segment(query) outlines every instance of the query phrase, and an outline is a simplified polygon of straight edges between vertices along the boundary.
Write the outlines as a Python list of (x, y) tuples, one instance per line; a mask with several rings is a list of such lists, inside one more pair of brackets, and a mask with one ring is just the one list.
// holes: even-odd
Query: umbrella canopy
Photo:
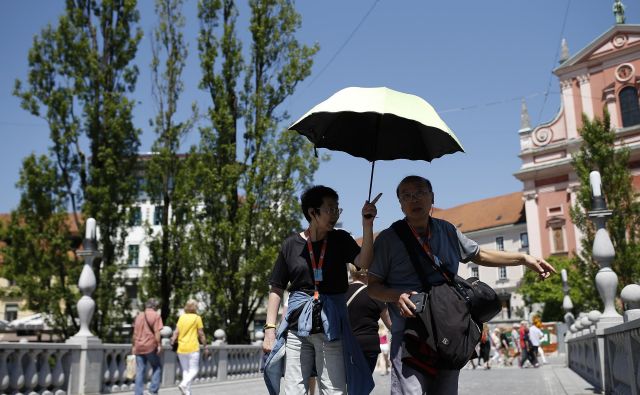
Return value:
[(430, 161), (445, 154), (464, 151), (458, 139), (429, 103), (417, 96), (396, 91), (385, 87), (371, 88), (350, 87), (339, 91), (328, 99), (313, 108), (288, 128), (305, 136), (317, 147), (346, 152), (354, 156), (364, 158), (370, 161), (401, 159)]

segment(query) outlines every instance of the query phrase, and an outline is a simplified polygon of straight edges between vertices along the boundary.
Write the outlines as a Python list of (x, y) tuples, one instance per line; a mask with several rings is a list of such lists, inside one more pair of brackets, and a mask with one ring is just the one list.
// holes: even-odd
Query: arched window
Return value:
[(637, 91), (634, 87), (629, 86), (621, 90), (619, 94), (619, 100), (622, 118), (622, 123), (623, 127), (626, 127), (638, 124), (640, 124), (640, 108)]

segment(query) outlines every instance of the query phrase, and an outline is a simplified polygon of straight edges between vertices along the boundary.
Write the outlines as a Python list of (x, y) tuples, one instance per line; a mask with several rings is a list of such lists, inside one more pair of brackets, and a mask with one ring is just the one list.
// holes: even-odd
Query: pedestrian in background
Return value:
[(511, 353), (511, 349), (509, 339), (507, 335), (507, 330), (502, 330), (499, 335), (500, 341), (500, 351), (503, 356), (503, 362), (505, 366), (511, 366), (512, 364)]
[(532, 354), (532, 349), (529, 334), (528, 322), (523, 320), (520, 324), (520, 328), (519, 332), (521, 353), (520, 366), (522, 369), (525, 365), (528, 361), (533, 367), (538, 367), (537, 358), (536, 356)]
[(538, 352), (543, 364), (547, 364), (547, 362), (541, 342), (544, 337), (544, 333), (542, 331), (542, 326), (543, 328), (542, 322), (539, 316), (535, 316), (533, 321), (535, 327), (537, 327), (540, 331), (540, 335), (539, 333), (540, 339), (540, 345), (538, 349)]
[(491, 344), (493, 351), (493, 355), (491, 358), (492, 361), (497, 363), (499, 364), (503, 362), (501, 357), (500, 346), (500, 329), (496, 327), (491, 333), (490, 340), (491, 338)]
[(480, 366), (480, 359), (484, 360), (484, 369), (490, 369), (490, 357), (491, 343), (489, 331), (489, 325), (486, 323), (484, 323), (483, 326), (480, 343), (480, 351), (478, 361), (478, 366)]
[(514, 323), (512, 327), (511, 334), (511, 340), (514, 348), (514, 352), (513, 356), (514, 358), (518, 358), (518, 362), (521, 355), (520, 340), (519, 331), (520, 327), (520, 323)]
[[(132, 353), (136, 359), (135, 395), (157, 394), (160, 386), (162, 371), (162, 366), (160, 356), (162, 351), (160, 331), (163, 326), (162, 318), (158, 312), (159, 303), (155, 298), (149, 298), (145, 304), (145, 310), (139, 313), (134, 321), (132, 339)], [(144, 380), (146, 373), (147, 363), (151, 366), (152, 370), (151, 380), (148, 391), (144, 391)]]
[(534, 323), (529, 330), (529, 339), (531, 346), (531, 351), (532, 357), (535, 357), (535, 362), (534, 366), (537, 367), (539, 366), (537, 359), (538, 352), (540, 348), (541, 338), (542, 340), (543, 334), (542, 332)]
[(391, 364), (389, 356), (390, 352), (390, 332), (385, 324), (380, 321), (379, 324), (379, 329), (378, 331), (383, 368), (381, 375), (385, 375), (389, 373), (391, 368)]
[(381, 318), (383, 323), (390, 328), (391, 324), (386, 304), (377, 300), (370, 298), (367, 291), (367, 278), (368, 274), (366, 269), (359, 270), (353, 265), (349, 263), (349, 269), (352, 280), (345, 295), (349, 316), (349, 321), (354, 335), (367, 360), (371, 372), (373, 373), (380, 351), (380, 339), (378, 333), (378, 322)]
[[(184, 309), (184, 313), (180, 316), (171, 340), (172, 344), (178, 342), (177, 354), (182, 370), (182, 380), (177, 387), (183, 395), (191, 395), (191, 384), (197, 375), (199, 370), (200, 352), (200, 344), (206, 345), (206, 338), (203, 329), (203, 323), (202, 319), (197, 313), (197, 300), (191, 299), (186, 302)], [(205, 356), (208, 355), (208, 351), (205, 347), (204, 352)]]

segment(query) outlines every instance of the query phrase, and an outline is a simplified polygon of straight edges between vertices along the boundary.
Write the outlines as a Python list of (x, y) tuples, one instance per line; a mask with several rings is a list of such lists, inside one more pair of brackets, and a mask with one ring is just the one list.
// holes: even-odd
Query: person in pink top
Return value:
[(385, 375), (390, 372), (391, 364), (389, 357), (390, 348), (389, 333), (387, 329), (382, 322), (379, 325), (379, 334), (380, 348), (382, 356), (383, 366), (384, 371), (380, 374)]
[[(162, 371), (162, 366), (160, 356), (162, 351), (160, 331), (163, 326), (162, 318), (158, 312), (159, 303), (156, 299), (150, 298), (145, 305), (145, 310), (139, 313), (134, 321), (132, 341), (132, 353), (136, 358), (135, 395), (157, 394), (160, 386)], [(147, 363), (152, 367), (152, 376), (148, 391), (144, 391), (144, 379), (146, 374)]]

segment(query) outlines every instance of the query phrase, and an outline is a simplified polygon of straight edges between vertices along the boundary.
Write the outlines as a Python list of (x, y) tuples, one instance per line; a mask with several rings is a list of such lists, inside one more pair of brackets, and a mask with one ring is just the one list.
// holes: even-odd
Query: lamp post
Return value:
[(84, 265), (78, 283), (78, 287), (82, 294), (82, 296), (77, 303), (77, 308), (80, 325), (79, 331), (67, 341), (72, 343), (91, 344), (101, 343), (100, 339), (91, 332), (89, 326), (95, 311), (95, 302), (91, 296), (96, 288), (96, 278), (93, 269), (94, 260), (100, 259), (101, 254), (97, 247), (96, 230), (96, 222), (94, 218), (89, 218), (86, 223), (85, 230), (85, 237), (83, 241), (83, 248), (77, 251), (77, 256), (84, 258)]
[(615, 324), (622, 322), (622, 317), (615, 309), (615, 298), (617, 290), (618, 278), (617, 274), (611, 269), (611, 264), (615, 256), (615, 251), (608, 232), (606, 228), (606, 221), (612, 215), (612, 211), (607, 209), (605, 200), (601, 190), (601, 180), (600, 173), (593, 170), (590, 174), (590, 182), (592, 189), (592, 210), (587, 213), (589, 217), (596, 227), (596, 232), (594, 240), (592, 254), (593, 258), (601, 267), (596, 276), (595, 280), (598, 291), (604, 304), (604, 310), (600, 318), (599, 323), (609, 326)]

